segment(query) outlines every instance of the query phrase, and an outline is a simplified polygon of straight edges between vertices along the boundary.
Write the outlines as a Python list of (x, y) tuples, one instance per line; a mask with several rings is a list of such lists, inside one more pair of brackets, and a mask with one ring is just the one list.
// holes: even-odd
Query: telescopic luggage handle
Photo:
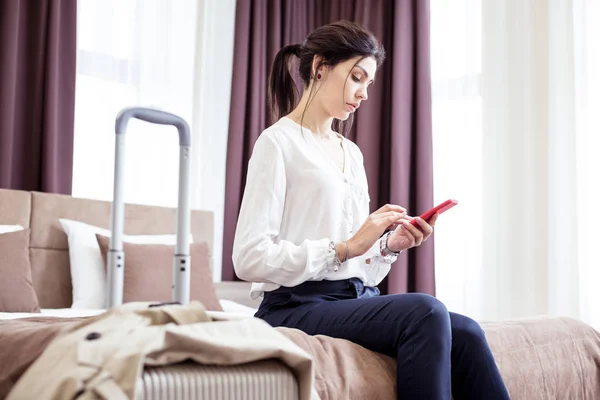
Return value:
[(190, 246), (189, 240), (190, 228), (189, 179), (190, 160), (189, 156), (190, 148), (190, 129), (185, 120), (178, 116), (164, 111), (148, 108), (133, 107), (121, 110), (117, 116), (115, 123), (115, 152), (113, 202), (112, 200), (110, 225), (111, 235), (109, 249), (107, 256), (107, 294), (106, 299), (108, 308), (115, 308), (123, 303), (123, 285), (125, 257), (123, 249), (122, 237), (124, 228), (124, 207), (123, 190), (124, 180), (123, 176), (125, 145), (125, 133), (129, 119), (134, 118), (155, 124), (175, 126), (178, 130), (180, 151), (177, 220), (177, 243), (175, 248), (173, 264), (172, 300), (178, 303), (185, 304), (189, 303), (190, 295), (190, 271), (191, 265), (189, 252)]

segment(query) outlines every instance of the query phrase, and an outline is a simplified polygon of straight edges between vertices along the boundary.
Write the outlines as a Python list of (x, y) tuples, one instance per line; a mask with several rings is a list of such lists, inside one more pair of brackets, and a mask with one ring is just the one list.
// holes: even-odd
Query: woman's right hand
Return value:
[(387, 228), (395, 224), (406, 217), (406, 209), (397, 205), (387, 204), (368, 216), (366, 220), (352, 237), (346, 241), (349, 249), (349, 258), (359, 256), (366, 253), (380, 237)]

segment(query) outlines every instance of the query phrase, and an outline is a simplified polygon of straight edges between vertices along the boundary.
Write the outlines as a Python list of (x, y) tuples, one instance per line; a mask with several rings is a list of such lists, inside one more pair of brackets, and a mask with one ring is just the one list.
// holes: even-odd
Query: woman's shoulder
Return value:
[(288, 118), (283, 117), (262, 131), (257, 141), (260, 145), (266, 144), (258, 142), (268, 142), (268, 143), (276, 146), (281, 149), (284, 149), (293, 143), (297, 138), (299, 136), (295, 126), (292, 125), (293, 121), (288, 121)]

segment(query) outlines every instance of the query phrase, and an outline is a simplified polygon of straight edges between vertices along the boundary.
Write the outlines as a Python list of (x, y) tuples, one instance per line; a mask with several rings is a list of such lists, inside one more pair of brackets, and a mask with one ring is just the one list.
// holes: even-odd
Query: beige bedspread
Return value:
[[(600, 334), (586, 324), (569, 318), (536, 318), (524, 320), (482, 324), (488, 341), (509, 391), (512, 400), (558, 399), (563, 400), (600, 400)], [(309, 336), (298, 330), (277, 328), (314, 357), (317, 390), (322, 400), (343, 399), (395, 399), (395, 380), (396, 370), (395, 359), (367, 350), (348, 341), (321, 336)]]
[[(539, 318), (519, 321), (483, 324), (487, 337), (510, 393), (512, 399), (534, 400), (539, 399), (578, 399), (585, 400), (600, 399), (600, 334), (587, 325), (569, 318)], [(295, 329), (277, 328), (282, 333), (313, 356), (316, 370), (315, 382), (317, 391), (322, 399), (395, 399), (395, 360), (367, 350), (347, 341), (319, 335), (309, 336)], [(79, 321), (47, 317), (0, 321), (0, 398), (4, 398), (19, 377), (42, 352), (55, 335)]]

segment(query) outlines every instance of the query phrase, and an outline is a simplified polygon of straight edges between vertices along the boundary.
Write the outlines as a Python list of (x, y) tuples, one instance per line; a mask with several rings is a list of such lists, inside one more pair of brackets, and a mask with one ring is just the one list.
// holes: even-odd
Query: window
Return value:
[[(83, 0), (78, 3), (78, 31), (73, 189), (73, 196), (106, 200), (112, 200), (115, 137), (114, 122), (118, 112), (125, 107), (135, 106), (154, 107), (177, 114), (192, 124), (193, 87), (196, 27), (196, 0), (180, 0), (173, 2), (166, 0)], [(179, 148), (177, 130), (173, 127), (157, 126), (133, 119), (127, 128), (125, 152), (125, 202), (169, 206), (177, 206), (177, 197)]]
[(481, 84), (482, 63), (481, 0), (431, 0), (431, 53), (434, 179), (434, 203), (438, 204), (447, 199), (456, 198), (460, 204), (441, 217), (436, 228), (435, 251), (437, 295), (450, 309), (474, 312), (465, 301), (471, 291), (479, 291), (479, 270), (481, 262), (482, 232), (482, 107)]

